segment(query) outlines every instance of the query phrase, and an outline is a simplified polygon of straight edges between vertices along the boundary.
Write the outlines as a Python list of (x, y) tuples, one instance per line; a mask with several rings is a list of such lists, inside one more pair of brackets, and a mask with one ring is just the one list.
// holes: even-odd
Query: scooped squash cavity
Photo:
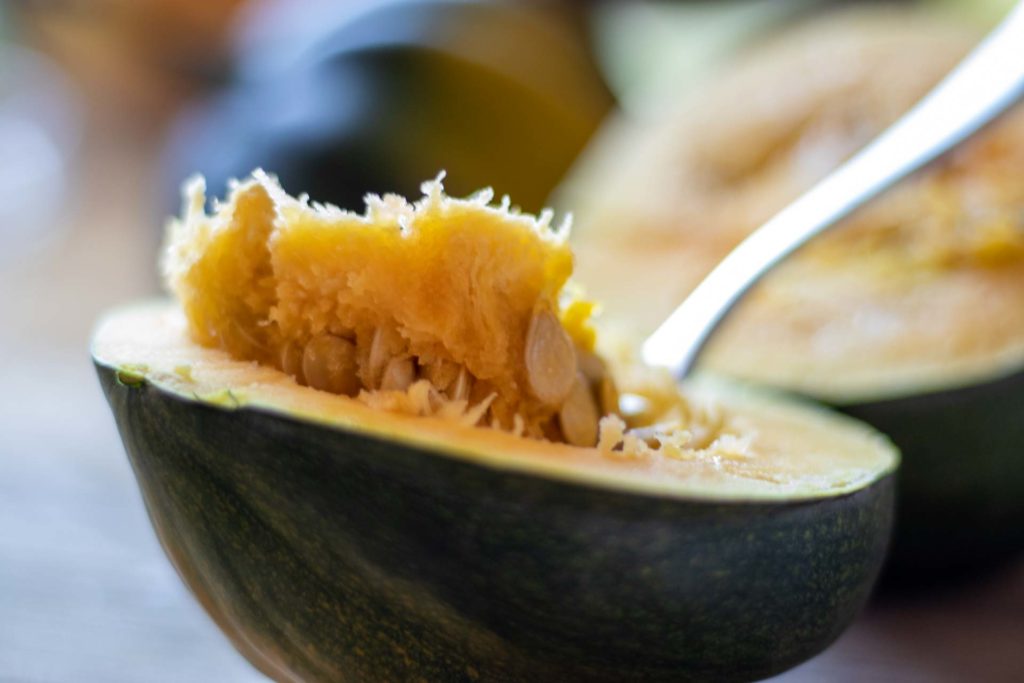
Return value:
[[(162, 268), (179, 301), (187, 324), (158, 323), (164, 342), (186, 335), (203, 347), (224, 351), (234, 361), (254, 361), (287, 383), (338, 396), (344, 412), (381, 412), (505, 432), (537, 442), (541, 452), (561, 444), (595, 449), (599, 460), (646, 462), (647, 469), (699, 481), (712, 472), (739, 480), (752, 491), (840, 490), (875, 477), (883, 457), (861, 461), (878, 448), (858, 442), (848, 448), (814, 427), (793, 430), (721, 405), (696, 391), (681, 391), (666, 373), (634, 363), (629, 348), (616, 348), (609, 363), (598, 353), (591, 315), (595, 307), (569, 281), (573, 266), (567, 221), (554, 226), (550, 212), (535, 218), (513, 210), (507, 199), (495, 206), (486, 190), (464, 200), (445, 196), (440, 179), (423, 184), (424, 197), (414, 204), (396, 196), (368, 197), (366, 213), (359, 215), (289, 197), (272, 177), (257, 172), (207, 215), (201, 178), (188, 183), (184, 216), (171, 224)], [(207, 358), (189, 373), (206, 396), (229, 388), (237, 401), (243, 387), (219, 380)]]

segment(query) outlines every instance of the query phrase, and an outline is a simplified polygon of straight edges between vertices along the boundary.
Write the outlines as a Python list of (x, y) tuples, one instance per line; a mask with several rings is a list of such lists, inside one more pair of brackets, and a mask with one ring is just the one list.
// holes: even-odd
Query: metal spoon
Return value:
[(706, 341), (732, 307), (763, 274), (812, 237), (841, 221), (858, 207), (965, 140), (1024, 97), (1024, 0), (940, 83), (913, 108), (875, 140), (750, 235), (723, 259), (646, 341), (641, 349), (646, 364), (668, 367), (680, 381), (689, 374)]

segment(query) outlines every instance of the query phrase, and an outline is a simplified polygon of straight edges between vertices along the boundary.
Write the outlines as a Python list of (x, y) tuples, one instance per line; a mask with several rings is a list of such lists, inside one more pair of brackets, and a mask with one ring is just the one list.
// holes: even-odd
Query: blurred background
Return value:
[[(463, 195), (487, 184), (531, 212), (549, 204), (562, 180), (608, 130), (657, 120), (737, 54), (785, 26), (852, 4), (809, 0), (737, 0), (677, 2), (511, 2), (356, 0), (5, 0), (0, 3), (0, 293), (0, 367), (6, 390), (0, 394), (0, 681), (248, 681), (262, 678), (237, 655), (180, 584), (151, 531), (118, 436), (96, 382), (87, 352), (90, 329), (104, 308), (160, 292), (155, 264), (165, 218), (178, 210), (178, 187), (190, 173), (205, 173), (212, 196), (222, 195), (229, 180), (260, 166), (279, 175), (286, 190), (359, 211), (364, 193), (393, 191), (415, 196), (420, 182), (445, 168), (449, 192)], [(1024, 566), (1018, 561), (977, 579), (924, 595), (876, 600), (834, 647), (780, 681), (1024, 681)], [(1006, 0), (932, 0), (915, 3), (985, 30), (1013, 4)]]

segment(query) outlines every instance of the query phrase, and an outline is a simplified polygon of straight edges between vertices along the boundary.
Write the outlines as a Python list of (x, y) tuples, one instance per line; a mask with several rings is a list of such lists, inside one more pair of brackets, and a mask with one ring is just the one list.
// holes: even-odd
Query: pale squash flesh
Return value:
[(235, 359), (224, 351), (193, 343), (186, 320), (177, 306), (165, 301), (114, 311), (100, 323), (93, 340), (93, 356), (99, 364), (116, 369), (122, 384), (146, 383), (177, 396), (231, 410), (263, 410), (384, 439), (496, 468), (533, 473), (553, 478), (639, 492), (713, 500), (794, 500), (830, 497), (862, 489), (894, 472), (899, 458), (886, 437), (853, 420), (810, 405), (704, 377), (683, 391), (683, 398), (701, 414), (695, 421), (725, 425), (723, 441), (705, 448), (671, 453), (648, 448), (634, 451), (574, 447), (564, 443), (520, 437), (500, 429), (470, 426), (461, 421), (376, 409), (356, 399), (298, 385), (293, 378), (271, 366)]
[[(398, 197), (370, 198), (365, 216), (290, 198), (271, 178), (259, 173), (233, 189), (228, 201), (207, 217), (201, 179), (189, 185), (186, 215), (172, 225), (164, 266), (169, 283), (182, 303), (196, 342), (226, 350), (236, 357), (275, 365), (316, 386), (315, 377), (304, 377), (303, 351), (327, 338), (342, 350), (351, 349), (354, 379), (345, 393), (369, 392), (367, 400), (395, 408), (434, 412), (452, 400), (468, 405), (487, 402), (482, 419), (538, 437), (550, 432), (559, 401), (542, 401), (530, 395), (524, 357), (529, 327), (536, 312), (564, 316), (572, 344), (587, 352), (592, 344), (588, 304), (558, 298), (573, 267), (562, 229), (552, 228), (550, 213), (537, 219), (488, 206), (489, 193), (458, 201), (443, 196), (439, 181), (425, 184), (426, 196), (415, 206)], [(412, 404), (402, 395), (418, 377), (431, 380), (433, 406)]]

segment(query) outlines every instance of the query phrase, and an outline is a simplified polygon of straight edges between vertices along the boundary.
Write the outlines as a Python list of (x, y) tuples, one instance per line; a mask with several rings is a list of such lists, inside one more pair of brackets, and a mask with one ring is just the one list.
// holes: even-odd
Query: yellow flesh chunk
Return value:
[[(404, 392), (422, 376), (437, 390), (425, 398), (436, 406), (448, 400), (463, 400), (464, 407), (488, 401), (487, 417), (506, 429), (518, 428), (536, 437), (549, 433), (570, 386), (558, 387), (558, 369), (542, 362), (550, 357), (573, 364), (574, 347), (590, 350), (589, 305), (561, 294), (572, 269), (572, 255), (566, 243), (567, 230), (550, 227), (550, 213), (537, 219), (489, 204), (489, 192), (462, 201), (444, 196), (439, 181), (424, 184), (425, 198), (413, 205), (396, 196), (370, 197), (364, 216), (288, 197), (272, 178), (260, 173), (233, 189), (228, 201), (207, 216), (202, 181), (188, 186), (186, 215), (171, 226), (164, 267), (167, 281), (181, 302), (197, 343), (226, 350), (236, 357), (274, 365), (317, 388), (354, 395), (358, 390)], [(555, 329), (530, 347), (531, 322), (550, 320)], [(403, 397), (385, 396), (366, 400), (398, 405)]]

